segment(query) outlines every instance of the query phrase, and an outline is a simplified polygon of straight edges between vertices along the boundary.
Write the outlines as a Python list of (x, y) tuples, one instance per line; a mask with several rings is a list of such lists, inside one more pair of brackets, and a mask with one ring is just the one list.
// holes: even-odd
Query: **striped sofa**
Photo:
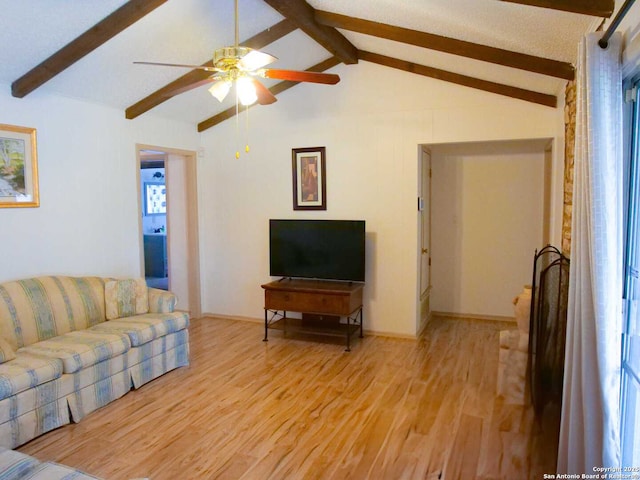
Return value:
[(53, 462), (41, 462), (35, 458), (13, 450), (10, 450), (0, 447), (0, 480), (99, 480), (98, 477), (93, 476), (76, 469), (72, 468)]
[(79, 422), (84, 416), (172, 369), (189, 364), (188, 313), (174, 310), (177, 298), (172, 293), (147, 287), (143, 279), (111, 279), (96, 277), (47, 276), (0, 283), (0, 447), (12, 449), (46, 432), (71, 422)]

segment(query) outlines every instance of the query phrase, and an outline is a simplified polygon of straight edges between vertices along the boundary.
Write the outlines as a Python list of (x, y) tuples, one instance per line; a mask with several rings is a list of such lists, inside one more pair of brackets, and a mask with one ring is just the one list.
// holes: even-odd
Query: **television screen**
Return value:
[(270, 275), (275, 276), (365, 282), (365, 222), (360, 220), (287, 220), (271, 219), (270, 224)]

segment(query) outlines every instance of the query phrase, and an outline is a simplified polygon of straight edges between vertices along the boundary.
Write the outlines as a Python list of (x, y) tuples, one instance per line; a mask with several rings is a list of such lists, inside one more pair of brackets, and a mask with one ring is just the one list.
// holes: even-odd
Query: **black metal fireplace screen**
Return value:
[(534, 255), (529, 339), (528, 376), (532, 403), (536, 415), (540, 415), (549, 403), (561, 404), (563, 383), (569, 279), (569, 259), (555, 247), (548, 245)]

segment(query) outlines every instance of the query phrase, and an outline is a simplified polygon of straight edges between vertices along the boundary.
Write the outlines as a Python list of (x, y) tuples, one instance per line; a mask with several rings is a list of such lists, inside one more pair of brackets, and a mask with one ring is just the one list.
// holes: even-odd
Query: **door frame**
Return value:
[[(142, 218), (142, 197), (140, 173), (141, 167), (141, 151), (148, 150), (162, 152), (165, 156), (165, 172), (167, 172), (167, 165), (170, 155), (177, 155), (184, 158), (186, 175), (185, 183), (187, 202), (190, 206), (186, 213), (186, 217), (188, 245), (188, 256), (185, 261), (188, 272), (187, 279), (189, 294), (188, 310), (191, 318), (200, 318), (202, 313), (201, 298), (200, 263), (199, 244), (197, 174), (197, 152), (193, 151), (142, 144), (136, 144), (136, 156), (137, 162), (136, 169), (138, 196), (138, 219), (139, 231), (140, 271), (145, 272)], [(172, 264), (171, 251), (170, 247), (172, 230), (169, 219), (167, 214), (167, 260), (170, 269)], [(171, 182), (170, 175), (165, 174), (165, 184)], [(170, 209), (170, 198), (168, 198), (168, 209)]]

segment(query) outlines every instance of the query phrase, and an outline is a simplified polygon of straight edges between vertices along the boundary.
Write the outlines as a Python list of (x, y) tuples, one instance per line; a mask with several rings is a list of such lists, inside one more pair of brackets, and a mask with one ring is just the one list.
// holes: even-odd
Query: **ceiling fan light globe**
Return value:
[(236, 86), (238, 97), (243, 106), (247, 106), (251, 105), (257, 101), (257, 95), (255, 87), (251, 79), (247, 77), (239, 77), (236, 82)]
[(261, 68), (277, 60), (277, 58), (269, 54), (255, 50), (251, 50), (241, 58), (238, 64), (239, 68), (245, 71), (253, 71)]
[(215, 83), (208, 89), (212, 96), (213, 96), (220, 102), (222, 102), (230, 90), (232, 85), (230, 81), (226, 80), (222, 80)]

